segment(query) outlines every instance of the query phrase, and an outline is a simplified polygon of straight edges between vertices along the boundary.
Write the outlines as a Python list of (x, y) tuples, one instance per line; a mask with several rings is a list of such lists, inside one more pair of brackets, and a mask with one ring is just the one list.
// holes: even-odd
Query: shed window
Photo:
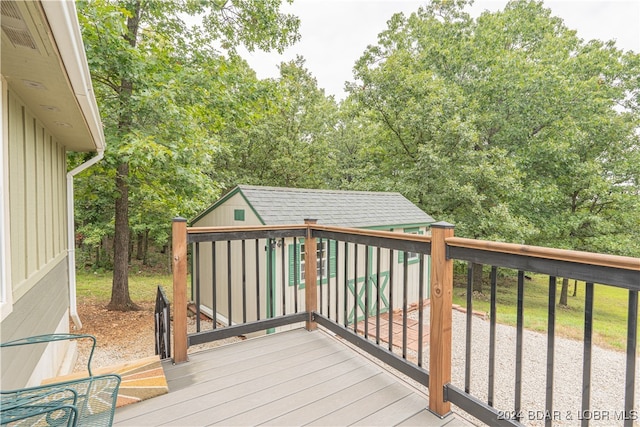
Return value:
[[(415, 263), (419, 261), (419, 254), (414, 252), (407, 252), (401, 251), (398, 255), (398, 262), (403, 264), (404, 260), (404, 255), (406, 254), (408, 263)], [(414, 234), (419, 234), (421, 235), (425, 233), (417, 227), (413, 228), (405, 228), (403, 233)]]
[(245, 210), (243, 209), (235, 209), (234, 212), (234, 220), (239, 221), (245, 221)]
[[(317, 276), (319, 281), (322, 276), (322, 284), (327, 283), (327, 274), (329, 273), (332, 278), (336, 276), (336, 242), (324, 239), (318, 239), (316, 252), (317, 258)], [(289, 245), (289, 285), (294, 286), (294, 278), (297, 273), (298, 277), (297, 283), (304, 289), (305, 277), (305, 246), (304, 239), (300, 239), (300, 242), (296, 244), (295, 251), (295, 260), (297, 265), (294, 265), (294, 245)]]

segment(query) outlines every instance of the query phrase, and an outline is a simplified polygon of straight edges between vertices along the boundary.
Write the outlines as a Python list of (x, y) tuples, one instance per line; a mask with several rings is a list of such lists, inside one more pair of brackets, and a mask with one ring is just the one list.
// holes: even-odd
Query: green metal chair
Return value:
[(57, 341), (81, 339), (85, 338), (93, 341), (87, 365), (88, 376), (84, 378), (21, 389), (0, 392), (0, 425), (59, 426), (112, 426), (119, 386), (121, 381), (120, 375), (111, 374), (94, 376), (91, 371), (91, 363), (96, 343), (95, 336), (79, 334), (49, 334), (24, 338), (0, 344), (0, 349), (26, 345), (45, 344)]

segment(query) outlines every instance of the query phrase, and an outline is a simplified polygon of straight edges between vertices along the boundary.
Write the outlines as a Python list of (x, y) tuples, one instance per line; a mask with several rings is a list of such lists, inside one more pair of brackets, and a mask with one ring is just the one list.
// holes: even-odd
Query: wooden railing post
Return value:
[(317, 308), (317, 247), (316, 238), (312, 236), (312, 232), (309, 226), (317, 223), (317, 220), (313, 219), (305, 219), (305, 224), (308, 224), (305, 242), (305, 307), (308, 314), (308, 319), (306, 323), (306, 329), (311, 332), (317, 328), (317, 323), (312, 319), (312, 314)]
[(173, 278), (173, 299), (174, 313), (173, 317), (174, 343), (173, 359), (174, 363), (181, 363), (187, 361), (187, 242), (186, 219), (179, 217), (175, 217), (172, 223), (172, 256)]
[(452, 315), (453, 265), (453, 259), (447, 259), (447, 253), (445, 239), (454, 235), (454, 226), (445, 222), (439, 222), (431, 225), (431, 248), (432, 268), (431, 272), (430, 335), (429, 382), (429, 408), (431, 412), (443, 417), (450, 413), (450, 403), (444, 400), (444, 385), (451, 382), (451, 365)]

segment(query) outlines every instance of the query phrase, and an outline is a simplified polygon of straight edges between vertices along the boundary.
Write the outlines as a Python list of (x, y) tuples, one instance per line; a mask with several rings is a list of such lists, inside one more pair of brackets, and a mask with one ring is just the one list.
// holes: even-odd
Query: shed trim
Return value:
[(188, 222), (189, 226), (192, 226), (198, 221), (205, 217), (219, 206), (223, 204), (232, 197), (238, 193), (240, 194), (247, 204), (251, 210), (256, 216), (262, 225), (267, 225), (263, 219), (250, 202), (242, 191), (242, 189), (240, 186), (236, 186), (211, 205), (201, 213), (192, 219)]

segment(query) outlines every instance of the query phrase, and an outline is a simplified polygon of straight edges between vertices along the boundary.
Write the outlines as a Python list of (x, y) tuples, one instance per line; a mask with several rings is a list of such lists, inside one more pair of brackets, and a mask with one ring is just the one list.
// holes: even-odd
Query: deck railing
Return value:
[[(452, 224), (433, 223), (430, 236), (322, 226), (309, 219), (304, 225), (268, 227), (234, 227), (188, 228), (184, 219), (176, 219), (173, 224), (174, 300), (174, 362), (186, 362), (188, 346), (233, 336), (272, 332), (303, 323), (311, 331), (319, 324), (429, 388), (429, 409), (442, 417), (449, 413), (451, 402), (489, 425), (517, 425), (528, 420), (526, 414), (531, 412), (522, 402), (524, 315), (525, 272), (549, 275), (547, 350), (545, 410), (541, 411), (545, 424), (551, 425), (555, 419), (554, 372), (556, 277), (584, 280), (586, 284), (581, 408), (576, 408), (576, 414), (583, 414), (582, 425), (588, 425), (590, 410), (594, 282), (628, 290), (627, 345), (623, 404), (614, 415), (630, 427), (639, 415), (635, 402), (638, 307), (638, 291), (640, 287), (640, 259), (455, 238)], [(467, 313), (464, 387), (452, 385), (452, 305), (454, 260), (492, 266), (491, 287), (490, 337), (488, 342), (473, 342), (473, 305), (470, 279), (467, 288)], [(515, 270), (518, 278), (518, 298), (514, 380), (508, 391), (514, 395), (514, 406), (507, 406), (497, 398), (496, 371), (496, 352), (506, 350), (496, 341), (496, 279), (498, 271)], [(475, 348), (489, 346), (488, 391), (471, 391), (472, 364)], [(196, 331), (187, 335), (187, 291), (189, 287), (196, 311)], [(187, 248), (192, 245), (192, 285), (187, 284)], [(410, 322), (417, 328), (417, 347), (409, 345)], [(201, 325), (200, 318), (203, 311), (215, 320), (209, 326)], [(423, 366), (424, 346), (428, 346), (428, 370)], [(423, 317), (426, 298), (429, 302), (429, 323)], [(417, 310), (410, 311), (412, 302)]]
[(155, 317), (155, 354), (159, 355), (160, 359), (167, 359), (171, 357), (171, 346), (170, 341), (171, 333), (170, 310), (170, 303), (162, 286), (158, 286), (157, 289), (155, 309), (154, 311)]

